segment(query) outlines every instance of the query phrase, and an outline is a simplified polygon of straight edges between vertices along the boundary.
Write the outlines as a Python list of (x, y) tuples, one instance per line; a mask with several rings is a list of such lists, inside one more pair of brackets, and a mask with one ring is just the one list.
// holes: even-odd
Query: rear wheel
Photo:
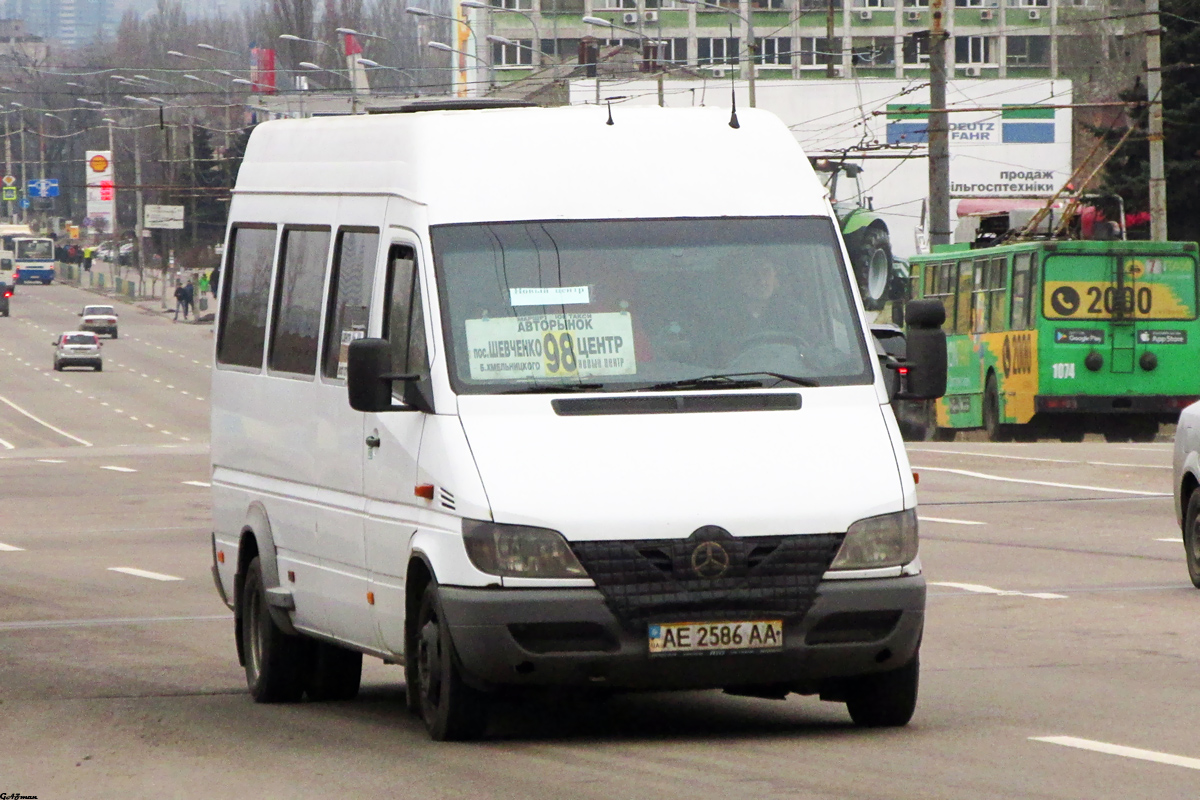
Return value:
[(882, 308), (887, 299), (888, 288), (891, 277), (892, 257), (890, 245), (890, 238), (886, 230), (878, 227), (872, 227), (864, 231), (859, 245), (851, 255), (854, 268), (865, 306), (869, 310), (877, 310)]
[(103, 365), (101, 364), (96, 364), (94, 368), (94, 371), (101, 372), (103, 371)]
[(1200, 588), (1200, 490), (1194, 490), (1188, 501), (1183, 529), (1183, 537), (1187, 567), (1190, 579), (1195, 587)]
[(915, 710), (919, 681), (919, 656), (915, 653), (911, 661), (898, 669), (857, 678), (848, 688), (846, 698), (847, 709), (854, 723), (862, 727), (901, 727), (909, 722)]
[(295, 702), (300, 699), (304, 689), (303, 673), (305, 664), (303, 639), (285, 634), (272, 619), (268, 606), (259, 558), (256, 556), (249, 564), (241, 596), (243, 651), (245, 655), (245, 670), (249, 692), (257, 703)]
[(410, 688), (430, 737), (437, 741), (469, 740), (481, 737), (487, 724), (487, 699), (484, 694), (466, 685), (463, 681), (447, 623), (443, 617), (437, 584), (430, 582), (425, 588), (420, 605), (413, 639), (405, 659), (417, 667), (410, 673), (415, 685)]
[(1011, 441), (1013, 433), (1012, 426), (1000, 423), (1000, 412), (997, 382), (994, 374), (990, 374), (987, 379), (984, 396), (982, 413), (984, 427), (989, 441), (996, 442), (1004, 442)]
[(118, 333), (116, 329), (115, 328), (112, 332), (111, 337), (113, 339), (117, 339), (118, 337)]

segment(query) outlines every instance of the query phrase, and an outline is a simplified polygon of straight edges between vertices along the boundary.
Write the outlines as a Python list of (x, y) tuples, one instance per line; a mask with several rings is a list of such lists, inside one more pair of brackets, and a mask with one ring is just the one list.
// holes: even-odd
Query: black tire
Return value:
[(56, 371), (62, 371), (62, 366), (59, 362), (55, 362), (52, 368)]
[(305, 640), (300, 637), (286, 635), (272, 619), (267, 602), (259, 558), (256, 556), (249, 564), (240, 599), (241, 626), (247, 683), (250, 694), (257, 703), (297, 702), (304, 692)]
[(1142, 443), (1154, 442), (1157, 437), (1159, 429), (1159, 423), (1153, 417), (1143, 416), (1129, 418), (1127, 423), (1128, 431), (1130, 438), (1133, 442)]
[(858, 678), (848, 686), (846, 704), (853, 723), (861, 727), (902, 727), (910, 721), (916, 706), (919, 682), (919, 655), (914, 654), (913, 659), (906, 665), (897, 669)]
[(1004, 442), (1011, 441), (1013, 434), (1012, 425), (1001, 424), (997, 383), (994, 374), (989, 374), (987, 379), (984, 393), (982, 414), (984, 427), (989, 441), (996, 442)]
[(357, 695), (361, 684), (362, 663), (362, 653), (354, 651), (329, 643), (314, 641), (310, 644), (309, 660), (305, 672), (305, 690), (309, 699), (313, 701), (342, 701), (354, 699)]
[(98, 372), (102, 372), (103, 370), (103, 366), (102, 364), (98, 364), (94, 366), (94, 371)]
[(116, 339), (118, 338), (118, 334), (117, 330), (113, 329), (111, 336), (112, 339)]
[(850, 257), (866, 310), (877, 310), (882, 308), (888, 297), (893, 262), (889, 234), (884, 228), (872, 226), (863, 231), (850, 255)]
[(415, 666), (410, 675), (410, 697), (414, 695), (419, 711), (430, 737), (436, 741), (459, 741), (477, 739), (483, 735), (487, 722), (487, 697), (463, 682), (448, 626), (444, 621), (437, 584), (431, 581), (424, 589), (413, 635), (408, 643), (406, 662)]
[(1104, 421), (1102, 434), (1106, 442), (1111, 443), (1123, 443), (1131, 441), (1131, 427), (1125, 418), (1121, 417), (1110, 417)]
[(1200, 490), (1193, 490), (1187, 505), (1183, 528), (1183, 538), (1185, 550), (1185, 558), (1190, 579), (1196, 588), (1200, 588)]

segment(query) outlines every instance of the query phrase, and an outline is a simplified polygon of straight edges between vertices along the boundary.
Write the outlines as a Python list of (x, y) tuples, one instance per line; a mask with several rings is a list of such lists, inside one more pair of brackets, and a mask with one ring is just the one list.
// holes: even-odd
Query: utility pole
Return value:
[[(142, 169), (140, 145), (140, 129), (135, 128), (133, 132), (134, 136), (134, 162), (136, 193), (136, 213), (134, 229), (135, 241), (134, 247), (138, 264), (139, 275), (143, 275), (144, 253), (142, 231), (144, 214)], [(114, 263), (117, 263), (117, 257), (114, 253)]]
[[(20, 193), (27, 193), (26, 152), (24, 114), (22, 110), (19, 116), (20, 121), (19, 138), (21, 160), (20, 161)], [(28, 218), (27, 209), (22, 209), (20, 216), (22, 222), (26, 222)]]
[(826, 71), (826, 78), (831, 79), (836, 77), (836, 73), (834, 60), (833, 45), (835, 26), (835, 0), (828, 0), (826, 11), (826, 42), (825, 46), (827, 51), (826, 56), (827, 60)]
[(1147, 0), (1146, 60), (1149, 109), (1148, 129), (1150, 178), (1149, 183), (1149, 205), (1151, 221), (1151, 239), (1157, 241), (1168, 240), (1165, 166), (1164, 161), (1162, 86), (1161, 63), (1161, 30), (1159, 16), (1159, 0)]
[(118, 214), (118, 201), (116, 187), (116, 157), (114, 141), (113, 119), (107, 118), (109, 156), (113, 178), (112, 215), (109, 222), (111, 247), (110, 255), (112, 264), (116, 264), (119, 260), (119, 237)]
[(930, 0), (931, 28), (929, 34), (930, 100), (927, 137), (929, 158), (928, 174), (929, 188), (929, 232), (931, 245), (950, 244), (949, 183), (949, 135), (948, 116), (946, 112), (946, 72), (945, 55), (946, 35), (943, 25), (944, 0)]
[[(5, 140), (5, 176), (12, 176), (12, 151), (9, 121), (9, 111), (5, 109), (4, 114)], [(11, 221), (13, 217), (13, 209), (11, 200), (5, 200), (5, 211), (7, 218)]]

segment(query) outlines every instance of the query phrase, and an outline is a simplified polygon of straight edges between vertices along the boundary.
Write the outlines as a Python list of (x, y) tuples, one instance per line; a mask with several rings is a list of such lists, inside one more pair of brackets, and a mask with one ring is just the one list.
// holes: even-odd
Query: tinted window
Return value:
[(344, 379), (350, 342), (366, 335), (375, 260), (379, 239), (377, 231), (343, 230), (339, 232), (334, 258), (329, 309), (326, 324), (323, 375), (328, 378)]
[(224, 302), (218, 339), (217, 356), (219, 363), (252, 367), (260, 367), (262, 363), (275, 238), (275, 226), (238, 226), (231, 232), (230, 249), (223, 272)]
[(321, 301), (330, 236), (329, 229), (311, 229), (289, 228), (284, 231), (281, 245), (282, 257), (276, 280), (276, 286), (269, 366), (273, 370), (306, 375), (315, 375), (318, 347)]
[[(383, 335), (391, 345), (393, 373), (428, 373), (427, 354), (420, 287), (414, 251), (410, 246), (393, 245), (389, 254), (388, 282)], [(394, 382), (394, 395), (401, 398), (403, 390), (403, 382)]]

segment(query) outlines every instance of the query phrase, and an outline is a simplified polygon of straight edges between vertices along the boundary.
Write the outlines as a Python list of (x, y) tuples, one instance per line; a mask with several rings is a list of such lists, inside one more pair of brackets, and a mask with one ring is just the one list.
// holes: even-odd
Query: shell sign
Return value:
[(99, 152), (95, 152), (89, 159), (88, 163), (90, 168), (93, 172), (102, 173), (107, 171), (110, 163), (106, 154)]

